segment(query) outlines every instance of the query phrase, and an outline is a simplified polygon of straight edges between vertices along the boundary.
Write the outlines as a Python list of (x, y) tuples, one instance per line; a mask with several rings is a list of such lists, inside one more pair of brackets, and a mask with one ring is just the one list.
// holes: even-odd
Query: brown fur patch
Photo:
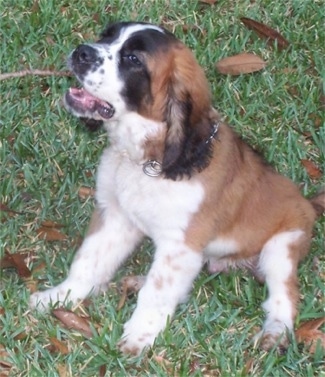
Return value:
[[(146, 62), (151, 80), (151, 91), (152, 101), (147, 101), (142, 104), (140, 114), (148, 118), (164, 123), (166, 133), (148, 140), (145, 145), (145, 155), (147, 159), (153, 159), (163, 162), (164, 167), (167, 168), (175, 163), (182, 153), (183, 145), (185, 141), (185, 135), (196, 134), (191, 143), (198, 143), (209, 138), (212, 125), (206, 116), (209, 112), (211, 100), (208, 83), (203, 70), (198, 64), (191, 51), (179, 41), (173, 41), (167, 48), (152, 56), (146, 56)], [(190, 157), (190, 145), (188, 145), (187, 152)], [(185, 130), (193, 127), (193, 131)]]
[[(205, 198), (198, 213), (194, 215), (186, 234), (186, 243), (195, 250), (202, 250), (209, 242), (218, 237), (234, 240), (240, 245), (240, 250), (229, 258), (234, 259), (246, 259), (258, 254), (267, 240), (277, 233), (299, 228), (306, 232), (307, 240), (311, 235), (311, 231), (315, 218), (315, 212), (308, 200), (302, 197), (296, 186), (288, 179), (278, 174), (270, 167), (226, 125), (222, 124), (219, 129), (217, 138), (214, 142), (213, 158), (209, 166), (202, 173), (200, 177), (205, 189)], [(293, 258), (300, 260), (308, 251), (307, 243), (302, 243), (295, 248)]]

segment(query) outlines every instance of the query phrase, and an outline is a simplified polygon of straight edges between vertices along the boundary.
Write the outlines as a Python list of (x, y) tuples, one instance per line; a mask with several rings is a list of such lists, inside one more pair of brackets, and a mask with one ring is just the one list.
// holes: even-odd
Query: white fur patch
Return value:
[(238, 242), (232, 239), (222, 238), (220, 237), (209, 243), (204, 252), (207, 256), (216, 258), (217, 259), (221, 258), (237, 253), (239, 250), (239, 246)]
[(51, 303), (70, 301), (75, 302), (84, 298), (91, 293), (95, 293), (106, 287), (107, 283), (112, 279), (117, 269), (124, 260), (128, 257), (142, 237), (142, 233), (132, 225), (126, 216), (118, 211), (118, 207), (111, 201), (110, 210), (105, 213), (105, 218), (103, 226), (96, 232), (86, 237), (82, 245), (76, 254), (67, 278), (62, 283), (55, 287), (42, 292), (36, 292), (31, 296), (30, 303), (32, 307), (39, 306), (40, 309), (45, 309)]
[[(137, 306), (131, 318), (124, 326), (124, 331), (120, 345), (121, 350), (126, 353), (139, 354), (144, 347), (152, 345), (159, 332), (163, 330), (169, 317), (173, 315), (176, 308), (177, 304), (184, 300), (192, 286), (193, 281), (201, 269), (202, 263), (202, 254), (192, 250), (181, 243), (175, 242), (170, 242), (167, 246), (163, 242), (157, 249), (154, 262), (147, 277), (146, 282), (139, 294)], [(166, 263), (167, 260), (173, 261), (170, 263)]]
[(269, 297), (262, 306), (266, 312), (266, 319), (263, 328), (263, 335), (267, 334), (272, 336), (276, 343), (276, 338), (287, 330), (292, 330), (293, 326), (293, 316), (295, 303), (291, 300), (288, 290), (288, 284), (295, 275), (292, 262), (289, 255), (290, 251), (290, 245), (298, 241), (303, 234), (302, 230), (294, 230), (281, 233), (274, 236), (265, 244), (261, 253), (259, 264), (259, 269), (264, 276), (268, 287)]

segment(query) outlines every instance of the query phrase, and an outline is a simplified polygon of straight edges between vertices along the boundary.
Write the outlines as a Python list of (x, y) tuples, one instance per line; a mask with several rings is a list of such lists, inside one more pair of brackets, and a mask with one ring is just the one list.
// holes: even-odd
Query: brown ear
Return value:
[(167, 132), (163, 162), (163, 170), (167, 178), (175, 179), (184, 175), (190, 175), (195, 169), (200, 170), (206, 166), (208, 156), (204, 157), (205, 142), (208, 138), (213, 127), (210, 123), (208, 114), (211, 106), (209, 87), (204, 72), (195, 59), (190, 50), (180, 43), (174, 48), (174, 57), (167, 95), (168, 97), (165, 117), (167, 125)]

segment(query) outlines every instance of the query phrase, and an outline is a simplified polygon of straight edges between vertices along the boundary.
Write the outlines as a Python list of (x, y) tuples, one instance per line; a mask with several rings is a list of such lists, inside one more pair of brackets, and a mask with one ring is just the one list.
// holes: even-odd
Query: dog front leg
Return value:
[(50, 303), (70, 301), (73, 302), (83, 299), (90, 293), (95, 293), (106, 287), (107, 283), (111, 280), (115, 272), (120, 265), (129, 255), (134, 249), (142, 236), (139, 230), (134, 227), (119, 209), (118, 206), (112, 206), (107, 210), (101, 211), (96, 209), (92, 217), (91, 223), (86, 237), (80, 248), (75, 255), (68, 277), (62, 283), (57, 286), (41, 292), (37, 292), (31, 295), (30, 306), (34, 307), (38, 306), (39, 309), (46, 309)]
[(194, 280), (201, 269), (203, 257), (201, 253), (192, 250), (185, 245), (176, 243), (166, 244), (157, 248), (155, 259), (153, 264), (148, 274), (145, 284), (139, 293), (137, 306), (130, 320), (125, 324), (122, 338), (119, 344), (121, 351), (126, 354), (137, 355), (147, 346), (151, 346), (160, 331), (165, 328), (167, 320), (174, 314), (177, 304), (185, 300)]

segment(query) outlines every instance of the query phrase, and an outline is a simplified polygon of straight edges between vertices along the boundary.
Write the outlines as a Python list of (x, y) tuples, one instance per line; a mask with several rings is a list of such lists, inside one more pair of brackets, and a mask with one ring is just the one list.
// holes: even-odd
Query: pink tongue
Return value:
[(96, 104), (102, 105), (103, 106), (107, 106), (107, 103), (95, 97), (85, 90), (86, 89), (80, 88), (70, 88), (69, 91), (70, 96), (76, 101), (80, 103), (81, 104), (83, 108), (88, 109), (90, 110), (94, 108)]

